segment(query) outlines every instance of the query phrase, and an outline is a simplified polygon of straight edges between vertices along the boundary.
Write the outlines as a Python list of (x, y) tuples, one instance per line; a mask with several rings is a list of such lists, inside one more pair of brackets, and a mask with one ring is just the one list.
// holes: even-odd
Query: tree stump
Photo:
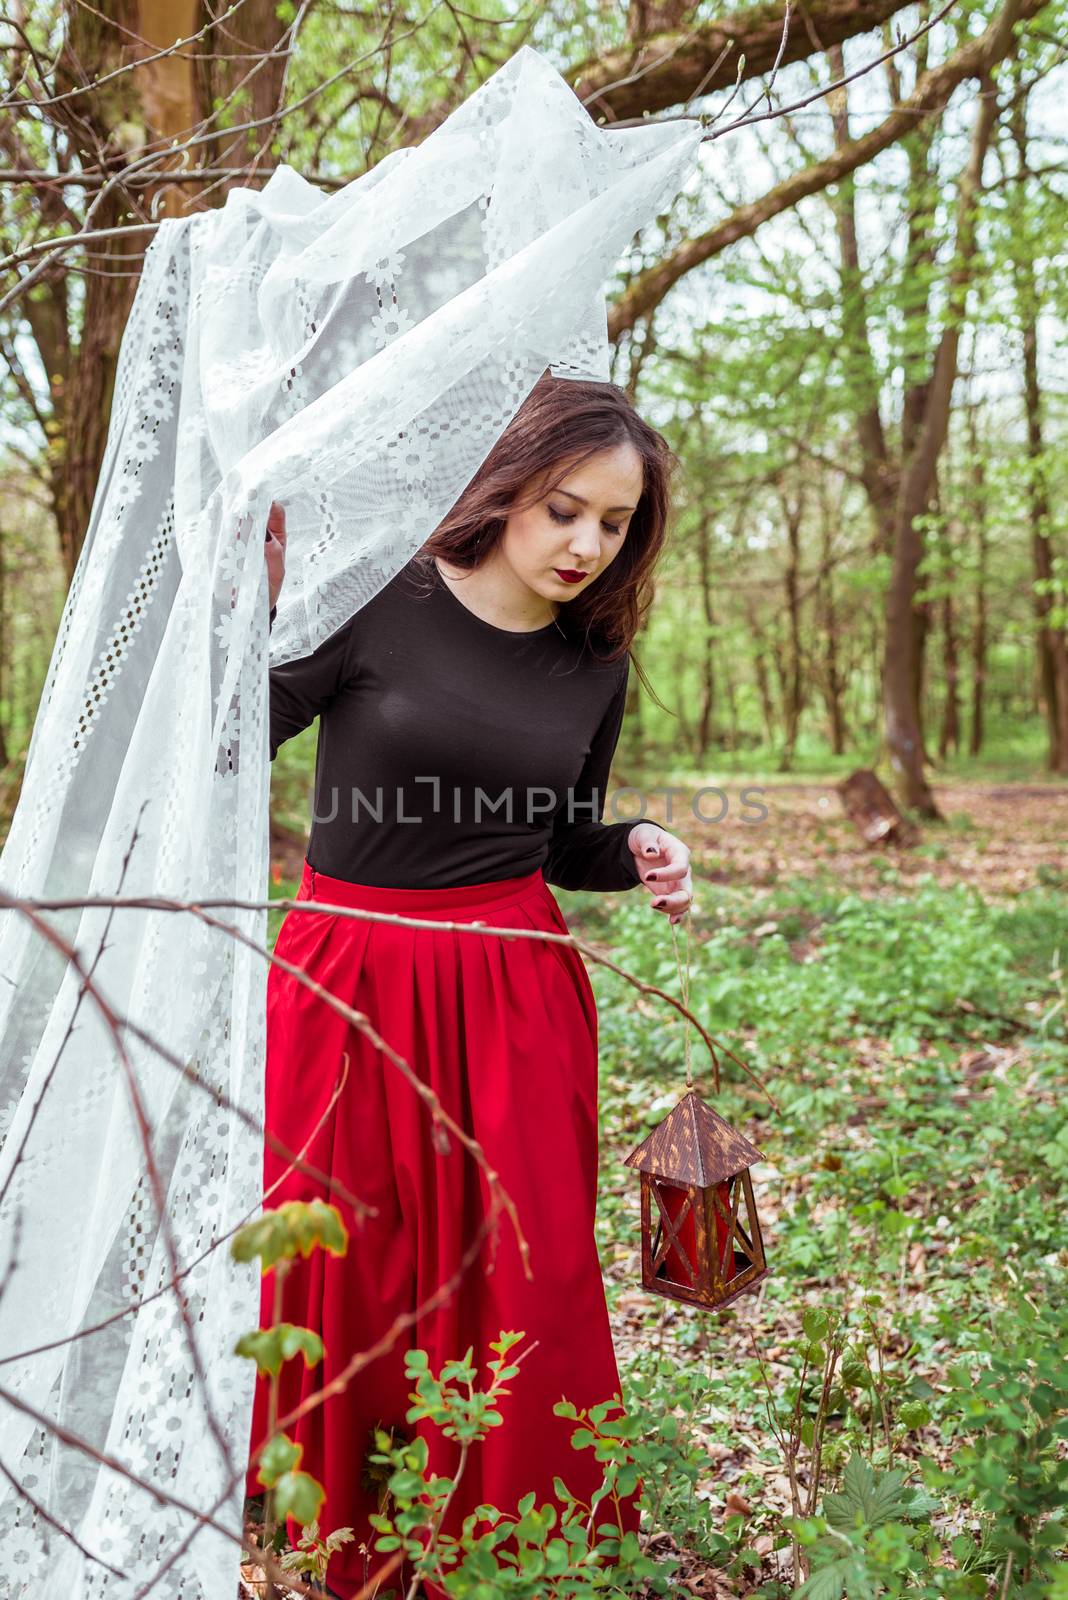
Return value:
[(902, 814), (891, 796), (874, 772), (869, 769), (858, 769), (836, 786), (844, 808), (866, 843), (871, 846), (887, 843), (908, 847), (916, 842), (919, 831)]

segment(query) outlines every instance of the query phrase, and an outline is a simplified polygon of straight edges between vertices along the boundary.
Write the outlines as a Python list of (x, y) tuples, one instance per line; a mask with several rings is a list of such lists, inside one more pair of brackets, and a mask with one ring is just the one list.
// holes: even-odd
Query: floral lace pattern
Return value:
[[(221, 210), (163, 221), (150, 248), (123, 340), (107, 447), (85, 543), (61, 623), (31, 745), (23, 793), (0, 864), (3, 888), (24, 897), (154, 896), (184, 901), (264, 898), (268, 863), (267, 667), (312, 651), (390, 580), (453, 504), (546, 366), (565, 376), (608, 378), (603, 283), (637, 230), (675, 196), (695, 160), (701, 129), (691, 121), (611, 133), (596, 128), (566, 84), (535, 51), (524, 47), (417, 149), (399, 152), (341, 191), (323, 196), (283, 166), (260, 191), (234, 190)], [(147, 1583), (176, 1600), (217, 1600), (233, 1591), (251, 1420), (252, 1364), (233, 1355), (235, 1339), (258, 1322), (258, 1274), (231, 1261), (224, 1239), (260, 1205), (266, 964), (252, 950), (191, 914), (97, 906), (49, 915), (48, 926), (78, 954), (77, 966), (14, 911), (0, 919), (0, 1279), (0, 1384), (5, 1466), (24, 1493), (0, 1476), (0, 1527), (5, 1597), (129, 1600)], [(288, 571), (272, 636), (268, 637), (263, 530), (271, 498), (287, 506)], [(251, 942), (266, 944), (266, 915), (235, 910), (224, 915)]]

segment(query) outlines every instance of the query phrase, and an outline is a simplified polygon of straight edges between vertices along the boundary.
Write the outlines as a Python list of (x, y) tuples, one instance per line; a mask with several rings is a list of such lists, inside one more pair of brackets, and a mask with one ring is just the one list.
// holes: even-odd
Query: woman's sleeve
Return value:
[(548, 883), (567, 889), (606, 890), (627, 890), (640, 882), (637, 860), (627, 842), (636, 820), (609, 824), (601, 822), (611, 765), (623, 721), (629, 675), (629, 656), (616, 690), (597, 731), (571, 798), (572, 820), (568, 820), (569, 799), (563, 801), (555, 813), (549, 852), (542, 873)]
[[(330, 702), (349, 674), (349, 652), (353, 632), (351, 619), (308, 655), (269, 669), (269, 730), (270, 758), (273, 762), (281, 744), (305, 729)], [(272, 609), (269, 619), (272, 627), (276, 611)]]

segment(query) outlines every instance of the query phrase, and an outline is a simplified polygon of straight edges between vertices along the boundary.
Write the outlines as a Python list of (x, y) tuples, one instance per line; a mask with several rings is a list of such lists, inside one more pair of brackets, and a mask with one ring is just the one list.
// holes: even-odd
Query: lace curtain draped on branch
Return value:
[[(427, 139), (328, 197), (282, 166), (261, 191), (234, 190), (221, 210), (162, 222), (149, 250), (122, 346), (107, 448), (87, 536), (64, 612), (33, 737), (21, 800), (0, 864), (3, 892), (24, 899), (150, 894), (179, 900), (264, 898), (268, 864), (267, 666), (309, 653), (383, 587), (430, 534), (473, 475), (541, 373), (608, 379), (604, 282), (635, 233), (671, 201), (693, 168), (701, 129), (693, 121), (615, 132), (597, 129), (562, 78), (534, 51), (524, 47)], [(78, 962), (13, 910), (0, 916), (0, 1542), (3, 1595), (219, 1600), (233, 1591), (251, 1410), (253, 1364), (232, 1354), (237, 1337), (258, 1324), (258, 1273), (233, 1264), (223, 1238), (259, 1206), (266, 963), (251, 950), (188, 914), (92, 907), (45, 917)], [(287, 505), (288, 571), (272, 639), (268, 639), (263, 534), (271, 498)], [(222, 913), (251, 942), (267, 942), (263, 913)]]

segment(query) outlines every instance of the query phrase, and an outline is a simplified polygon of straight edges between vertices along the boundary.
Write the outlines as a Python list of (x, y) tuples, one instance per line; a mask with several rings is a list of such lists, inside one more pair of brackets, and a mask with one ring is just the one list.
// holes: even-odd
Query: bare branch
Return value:
[[(690, 32), (659, 35), (638, 45), (629, 44), (587, 62), (570, 74), (570, 80), (594, 117), (600, 115), (614, 123), (687, 104), (699, 95), (730, 87), (735, 80), (737, 59), (744, 55), (743, 79), (749, 81), (769, 73), (777, 62), (787, 66), (815, 53), (813, 44), (802, 31), (792, 30), (789, 39), (782, 38), (787, 8), (781, 0), (749, 7)], [(826, 46), (875, 30), (903, 8), (907, 0), (816, 0), (806, 9)]]
[[(35, 109), (51, 108), (87, 94), (94, 93), (115, 80), (177, 53), (184, 53), (186, 46), (201, 39), (235, 13), (248, 0), (234, 0), (227, 10), (209, 21), (199, 30), (185, 39), (179, 38), (171, 45), (163, 49), (151, 50), (151, 42), (109, 17), (103, 19), (138, 44), (150, 50), (150, 54), (140, 56), (115, 69), (70, 90), (50, 96), (36, 97), (11, 96), (0, 102), (0, 110), (15, 110), (23, 112), (31, 106)], [(94, 6), (84, 7), (98, 16), (104, 17)], [(4, 18), (5, 25), (11, 25), (8, 19)], [(78, 0), (84, 6), (85, 0)]]
[[(878, 126), (838, 147), (832, 155), (794, 174), (758, 200), (740, 207), (705, 233), (684, 243), (671, 255), (639, 275), (610, 310), (610, 336), (615, 339), (649, 313), (684, 275), (754, 232), (767, 221), (860, 168), (915, 127), (917, 122), (942, 110), (959, 84), (967, 78), (981, 76), (1002, 58), (1008, 48), (998, 16), (987, 29), (925, 75), (907, 101), (896, 107)], [(1022, 0), (1022, 21), (1044, 9), (1047, 0)], [(830, 85), (819, 93), (825, 94), (837, 85)]]
[[(401, 926), (445, 930), (472, 935), (489, 935), (506, 939), (530, 939), (570, 946), (617, 974), (640, 992), (663, 1000), (695, 1028), (706, 1046), (718, 1076), (718, 1052), (722, 1052), (737, 1063), (776, 1110), (778, 1105), (764, 1083), (719, 1040), (714, 1040), (697, 1017), (682, 1002), (668, 992), (635, 976), (603, 954), (596, 946), (572, 934), (558, 934), (538, 929), (520, 929), (488, 926), (478, 922), (454, 922), (407, 917), (305, 900), (279, 899), (264, 901), (242, 901), (207, 899), (195, 902), (183, 902), (159, 898), (106, 896), (65, 900), (10, 901), (16, 907), (31, 906), (37, 911), (68, 910), (87, 905), (123, 907), (200, 915), (210, 909), (250, 910), (286, 910), (311, 914), (328, 912), (334, 915)], [(244, 940), (245, 936), (224, 923), (212, 923)], [(335, 1010), (343, 1004), (329, 997)], [(0, 891), (0, 906), (6, 903)]]

